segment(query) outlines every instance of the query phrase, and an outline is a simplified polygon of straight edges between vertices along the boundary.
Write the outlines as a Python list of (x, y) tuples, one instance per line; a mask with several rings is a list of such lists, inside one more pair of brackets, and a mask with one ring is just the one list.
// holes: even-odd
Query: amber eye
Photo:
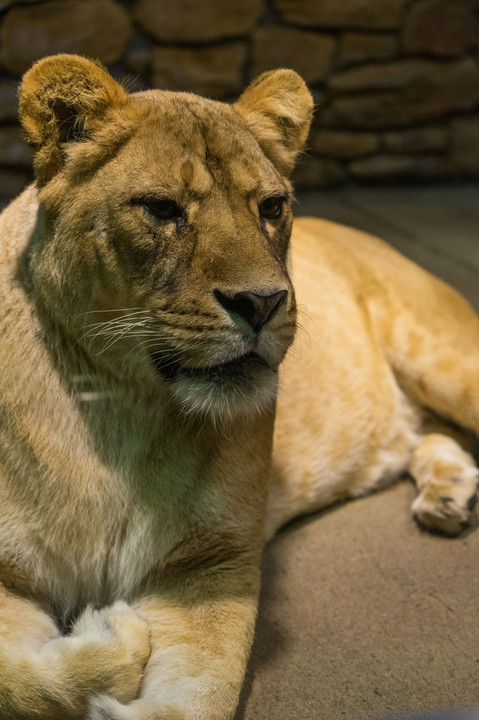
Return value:
[(169, 198), (161, 197), (144, 197), (133, 200), (133, 204), (140, 205), (143, 207), (156, 218), (162, 220), (167, 220), (184, 218), (184, 211), (175, 201)]
[(282, 215), (285, 198), (278, 196), (273, 196), (264, 200), (259, 206), (259, 212), (261, 217), (272, 220), (278, 218)]

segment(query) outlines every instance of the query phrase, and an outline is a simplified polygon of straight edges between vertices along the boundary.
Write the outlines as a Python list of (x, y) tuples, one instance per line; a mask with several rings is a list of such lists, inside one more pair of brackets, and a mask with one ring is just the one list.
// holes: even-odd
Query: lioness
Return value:
[[(302, 80), (290, 69), (262, 74), (232, 106), (181, 93), (154, 91), (130, 95), (98, 64), (77, 56), (60, 55), (41, 60), (25, 76), (20, 89), (20, 117), (35, 154), (36, 184), (26, 189), (1, 215), (0, 536), (0, 715), (2, 719), (226, 720), (234, 715), (253, 636), (262, 546), (278, 527), (294, 516), (372, 490), (409, 468), (420, 490), (412, 510), (424, 525), (454, 534), (468, 522), (479, 474), (461, 435), (448, 422), (479, 431), (479, 322), (467, 303), (452, 290), (374, 238), (334, 224), (306, 218), (296, 222), (292, 240), (295, 292), (290, 279), (291, 185), (288, 178), (308, 133), (313, 101)], [(297, 302), (302, 329), (295, 348), (281, 365), (272, 451), (279, 367), (295, 337)], [(434, 433), (425, 433), (425, 422), (437, 417)]]

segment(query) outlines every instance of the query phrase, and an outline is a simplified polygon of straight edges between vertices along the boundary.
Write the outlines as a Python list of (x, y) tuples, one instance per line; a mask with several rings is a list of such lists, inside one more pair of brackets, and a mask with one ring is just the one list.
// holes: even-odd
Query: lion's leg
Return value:
[(455, 535), (462, 531), (469, 523), (472, 512), (476, 503), (476, 495), (479, 477), (479, 472), (473, 457), (466, 447), (461, 447), (457, 439), (448, 434), (436, 432), (423, 435), (413, 454), (410, 472), (416, 482), (419, 493), (412, 506), (413, 514), (420, 524), (430, 530), (443, 532), (449, 535)]
[[(409, 263), (394, 278), (389, 267), (386, 278), (392, 287), (391, 294), (370, 298), (369, 313), (376, 340), (379, 342), (401, 388), (415, 403), (462, 427), (468, 428), (479, 434), (479, 317), (467, 301), (448, 285)], [(407, 263), (406, 259), (401, 259), (401, 263)]]
[(140, 698), (128, 704), (122, 704), (107, 695), (92, 698), (89, 720), (191, 720), (196, 717), (205, 720), (231, 720), (235, 713), (253, 636), (259, 585), (259, 564), (228, 556), (217, 568), (189, 569), (171, 584), (162, 584), (160, 591), (134, 603), (139, 613), (147, 620), (151, 630), (152, 652), (146, 670)]
[(100, 611), (87, 610), (80, 618), (69, 636), (62, 637), (51, 618), (33, 603), (16, 597), (0, 586), (0, 717), (4, 720), (60, 720), (76, 719), (85, 714), (89, 696), (93, 693), (106, 691), (125, 701), (132, 699), (137, 693), (149, 649), (148, 627), (125, 603), (117, 603), (111, 608)]
[(416, 357), (409, 357), (404, 353), (402, 358), (397, 354), (393, 359), (393, 368), (400, 385), (407, 395), (422, 407), (429, 408), (439, 415), (463, 427), (468, 428), (479, 434), (479, 345), (473, 348), (467, 347), (457, 349), (449, 339), (434, 338), (423, 333)]
[(7, 591), (0, 583), (0, 638), (3, 644), (10, 646), (12, 650), (23, 649), (38, 652), (46, 643), (59, 637), (60, 633), (53, 619), (32, 602), (20, 598)]

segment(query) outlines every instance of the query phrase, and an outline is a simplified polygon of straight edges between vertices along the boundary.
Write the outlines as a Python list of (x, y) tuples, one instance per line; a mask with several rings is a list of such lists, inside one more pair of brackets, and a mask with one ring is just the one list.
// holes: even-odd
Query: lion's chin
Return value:
[(183, 411), (189, 414), (199, 414), (220, 421), (264, 411), (276, 397), (278, 382), (278, 373), (276, 368), (271, 368), (261, 357), (254, 353), (250, 353), (222, 364), (204, 367), (188, 368), (177, 363), (158, 358), (153, 358), (156, 370), (168, 381), (174, 397), (178, 401)]

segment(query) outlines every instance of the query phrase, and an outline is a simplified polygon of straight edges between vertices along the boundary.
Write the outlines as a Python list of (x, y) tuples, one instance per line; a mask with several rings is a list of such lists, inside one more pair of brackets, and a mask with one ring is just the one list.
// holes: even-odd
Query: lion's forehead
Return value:
[(139, 94), (145, 110), (142, 121), (137, 128), (131, 140), (129, 151), (133, 159), (154, 176), (161, 175), (169, 182), (181, 183), (194, 193), (200, 195), (208, 193), (214, 186), (234, 185), (240, 192), (248, 194), (262, 186), (277, 185), (280, 180), (276, 171), (264, 155), (257, 142), (233, 107), (185, 93), (165, 93), (160, 90)]

